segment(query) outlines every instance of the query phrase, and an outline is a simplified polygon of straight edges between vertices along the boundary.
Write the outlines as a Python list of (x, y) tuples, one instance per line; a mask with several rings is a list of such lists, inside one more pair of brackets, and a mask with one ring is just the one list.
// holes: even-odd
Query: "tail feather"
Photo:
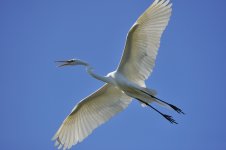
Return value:
[(157, 91), (153, 89), (143, 88), (142, 91), (143, 93), (148, 95), (152, 98), (150, 98), (150, 102), (155, 102), (161, 105), (162, 106), (169, 108), (172, 108), (170, 106), (163, 102), (157, 99), (156, 98), (155, 96), (157, 95)]
[[(149, 94), (154, 96), (157, 95), (157, 91), (153, 89), (143, 88), (146, 94), (147, 92), (148, 94), (149, 96)], [(156, 101), (154, 98), (150, 98), (148, 103), (150, 104), (151, 102)], [(141, 102), (141, 106), (144, 107), (148, 106), (147, 105)], [(162, 103), (161, 105), (163, 105)], [(142, 92), (143, 92), (143, 91), (142, 90)]]
[(154, 89), (152, 89), (144, 88), (144, 91), (154, 96), (157, 95), (157, 91)]

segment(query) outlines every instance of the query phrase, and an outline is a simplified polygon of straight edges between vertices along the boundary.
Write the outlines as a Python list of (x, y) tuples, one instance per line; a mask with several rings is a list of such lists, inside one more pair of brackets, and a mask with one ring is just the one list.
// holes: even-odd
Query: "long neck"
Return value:
[(87, 73), (90, 74), (90, 75), (98, 80), (102, 81), (106, 83), (110, 83), (110, 81), (108, 77), (102, 76), (99, 75), (93, 72), (93, 67), (89, 64), (85, 62), (80, 60), (79, 65), (87, 66), (86, 67)]

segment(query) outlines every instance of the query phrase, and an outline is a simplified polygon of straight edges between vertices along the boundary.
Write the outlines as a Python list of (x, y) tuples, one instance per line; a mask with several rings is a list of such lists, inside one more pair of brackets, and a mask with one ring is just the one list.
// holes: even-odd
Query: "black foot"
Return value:
[(178, 124), (171, 116), (164, 114), (161, 115), (173, 124), (174, 122), (174, 124)]
[(170, 107), (180, 114), (185, 114), (181, 109), (171, 104), (168, 104)]

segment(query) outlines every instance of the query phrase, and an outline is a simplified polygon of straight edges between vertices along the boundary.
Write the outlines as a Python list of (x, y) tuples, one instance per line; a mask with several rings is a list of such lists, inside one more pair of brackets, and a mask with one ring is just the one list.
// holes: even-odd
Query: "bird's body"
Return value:
[[(107, 75), (107, 78), (109, 78), (110, 84), (113, 85), (114, 85), (114, 87), (119, 89), (120, 90), (125, 94), (130, 97), (135, 98), (141, 99), (145, 102), (147, 103), (151, 103), (153, 101), (158, 101), (154, 99), (146, 94), (147, 95), (145, 95), (141, 92), (147, 88), (143, 87), (142, 87), (128, 80), (124, 75), (117, 71), (113, 71)], [(154, 92), (150, 93), (150, 94), (154, 96)]]
[(124, 92), (128, 92), (133, 89), (141, 87), (139, 86), (134, 83), (129, 81), (124, 75), (119, 72), (115, 71), (114, 71), (110, 73), (106, 76), (108, 78), (110, 82), (109, 82), (110, 84), (115, 86), (115, 87), (120, 89)]
[(176, 123), (172, 117), (162, 113), (150, 105), (152, 101), (164, 106), (171, 108), (179, 113), (183, 113), (179, 108), (155, 97), (156, 93), (155, 91), (147, 88), (144, 81), (148, 78), (152, 71), (160, 43), (160, 39), (163, 32), (168, 23), (172, 9), (169, 0), (155, 0), (151, 6), (139, 17), (128, 33), (125, 48), (118, 68), (114, 71), (105, 76), (101, 76), (93, 72), (93, 67), (89, 64), (81, 60), (74, 59), (66, 61), (57, 61), (63, 64), (59, 65), (61, 66), (82, 65), (86, 67), (88, 73), (95, 78), (106, 83), (98, 90), (78, 103), (64, 121), (53, 138), (56, 142), (56, 145), (60, 148), (68, 149), (72, 146), (80, 142), (90, 134), (91, 134), (93, 130), (108, 120), (117, 113), (123, 110), (129, 105), (133, 98), (139, 101), (143, 105), (148, 106), (156, 111), (172, 123)]

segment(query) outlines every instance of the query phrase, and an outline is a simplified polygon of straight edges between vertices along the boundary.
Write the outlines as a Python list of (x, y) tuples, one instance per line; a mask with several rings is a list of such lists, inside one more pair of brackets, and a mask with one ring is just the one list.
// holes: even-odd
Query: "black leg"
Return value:
[(136, 97), (137, 100), (145, 104), (151, 108), (153, 109), (160, 114), (166, 119), (172, 123), (177, 124), (178, 124), (171, 116), (161, 113), (161, 112), (149, 104), (137, 98)]
[(181, 114), (185, 114), (182, 110), (174, 105), (173, 105), (162, 100), (144, 91), (141, 91), (144, 93), (155, 99), (156, 99), (168, 105), (178, 113)]

